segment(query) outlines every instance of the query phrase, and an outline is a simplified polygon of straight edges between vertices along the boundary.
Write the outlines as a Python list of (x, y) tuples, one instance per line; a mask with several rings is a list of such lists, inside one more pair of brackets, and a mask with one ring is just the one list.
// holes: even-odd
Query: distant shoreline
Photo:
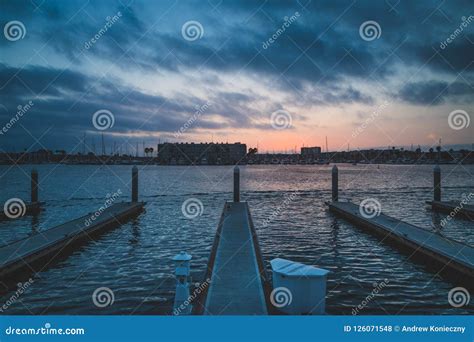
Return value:
[[(439, 163), (435, 162), (410, 163), (402, 162), (382, 162), (366, 163), (362, 162), (358, 163), (350, 162), (338, 162), (312, 163), (238, 163), (239, 166), (260, 166), (264, 165), (275, 166), (281, 165), (292, 166), (324, 166), (345, 164), (354, 166), (365, 165), (392, 165), (396, 166), (403, 165), (414, 165), (412, 166), (421, 165), (474, 165), (474, 162), (465, 162), (461, 163), (449, 162), (443, 162)], [(153, 165), (158, 166), (232, 166), (238, 164), (161, 164), (156, 162), (120, 163), (86, 163), (88, 162), (80, 163), (71, 163), (49, 162), (26, 162), (24, 163), (0, 163), (0, 166), (23, 165), (56, 165), (75, 166), (96, 165), (119, 166), (126, 166), (143, 165), (149, 166)]]
[(320, 147), (308, 148), (302, 148), (301, 153), (259, 153), (255, 147), (247, 149), (245, 144), (236, 143), (225, 145), (208, 145), (185, 144), (179, 148), (171, 148), (169, 144), (164, 148), (162, 143), (156, 151), (150, 148), (145, 149), (142, 156), (118, 153), (98, 155), (92, 152), (71, 154), (61, 150), (55, 152), (45, 149), (32, 152), (16, 152), (0, 153), (0, 165), (31, 164), (98, 165), (188, 165), (192, 166), (201, 165), (323, 165), (336, 163), (359, 164), (367, 165), (371, 164), (388, 165), (429, 165), (438, 164), (467, 165), (474, 164), (474, 154), (472, 150), (443, 150), (441, 145), (424, 152), (419, 148), (412, 150), (398, 149), (394, 147), (380, 150), (359, 150), (331, 152), (323, 152)]

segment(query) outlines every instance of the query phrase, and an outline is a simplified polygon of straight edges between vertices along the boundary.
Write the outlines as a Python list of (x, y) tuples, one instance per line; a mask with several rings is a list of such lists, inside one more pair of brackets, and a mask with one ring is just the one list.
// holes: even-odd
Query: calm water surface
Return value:
[[(171, 258), (182, 249), (193, 255), (192, 268), (193, 281), (202, 281), (219, 217), (225, 201), (231, 199), (232, 166), (142, 166), (140, 170), (140, 198), (146, 202), (146, 212), (127, 224), (108, 232), (71, 253), (69, 257), (36, 274), (30, 289), (6, 310), (6, 314), (171, 314), (175, 283)], [(327, 311), (331, 314), (351, 314), (353, 308), (361, 303), (374, 288), (374, 284), (385, 280), (387, 284), (360, 314), (457, 314), (474, 313), (473, 305), (457, 309), (450, 306), (447, 299), (448, 290), (458, 285), (434, 275), (421, 264), (406, 260), (408, 256), (387, 245), (378, 243), (378, 239), (328, 212), (325, 201), (330, 199), (331, 166), (264, 165), (266, 166), (241, 166), (242, 199), (249, 203), (266, 263), (277, 256), (329, 269)], [(441, 229), (440, 220), (445, 216), (428, 211), (423, 203), (432, 197), (432, 166), (392, 165), (339, 165), (340, 197), (358, 202), (370, 197), (380, 201), (384, 213), (468, 244), (474, 245), (474, 223), (463, 220), (453, 220)], [(0, 243), (5, 244), (96, 210), (103, 204), (107, 196), (120, 190), (123, 194), (120, 200), (129, 200), (131, 166), (88, 166), (38, 165), (41, 184), (40, 199), (45, 202), (45, 210), (36, 218), (29, 217), (0, 223)], [(460, 200), (462, 195), (474, 192), (474, 166), (442, 165), (444, 199)], [(29, 199), (29, 174), (32, 166), (0, 166), (1, 203), (12, 197)], [(95, 307), (91, 298), (93, 291), (102, 286), (111, 288), (115, 295), (114, 305), (104, 308)], [(204, 207), (203, 215), (189, 220), (181, 213), (181, 205), (187, 198), (198, 198)], [(0, 304), (6, 303), (13, 293), (4, 291), (0, 298)], [(267, 226), (262, 225), (271, 217)]]

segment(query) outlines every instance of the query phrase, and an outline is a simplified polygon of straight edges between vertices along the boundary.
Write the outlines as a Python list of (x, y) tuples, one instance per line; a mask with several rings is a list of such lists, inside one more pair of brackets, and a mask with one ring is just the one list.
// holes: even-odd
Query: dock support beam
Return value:
[(433, 172), (434, 178), (434, 201), (441, 201), (441, 171), (439, 165), (436, 165), (434, 168)]
[(334, 165), (332, 169), (332, 200), (333, 202), (337, 202), (338, 200), (338, 169), (336, 165)]
[(36, 169), (32, 169), (31, 172), (31, 203), (37, 203), (38, 201), (38, 172)]
[(132, 202), (138, 202), (138, 169), (135, 165), (132, 169)]
[(240, 171), (238, 166), (235, 166), (234, 169), (233, 178), (234, 176), (234, 183), (233, 198), (234, 202), (239, 202), (240, 200)]

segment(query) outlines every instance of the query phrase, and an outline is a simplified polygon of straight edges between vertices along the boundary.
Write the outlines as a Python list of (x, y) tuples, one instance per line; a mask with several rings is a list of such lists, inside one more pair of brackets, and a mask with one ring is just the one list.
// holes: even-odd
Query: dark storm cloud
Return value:
[(400, 91), (399, 94), (400, 98), (409, 103), (423, 105), (437, 105), (445, 102), (449, 100), (453, 101), (458, 100), (470, 100), (468, 96), (472, 96), (474, 89), (466, 83), (456, 82), (451, 83), (438, 81), (428, 81), (426, 82), (419, 82), (406, 84)]
[[(37, 3), (23, 0), (3, 2), (0, 17), (2, 25), (11, 20), (22, 20), (27, 28), (27, 34), (20, 46), (1, 38), (0, 43), (11, 58), (0, 57), (0, 102), (11, 111), (30, 97), (35, 97), (36, 104), (25, 126), (33, 129), (53, 126), (71, 134), (90, 129), (90, 116), (98, 109), (107, 108), (116, 114), (116, 132), (170, 133), (177, 130), (195, 110), (195, 106), (211, 100), (212, 104), (207, 114), (220, 116), (220, 121), (208, 120), (205, 115), (192, 127), (205, 129), (255, 127), (254, 122), (282, 106), (273, 99), (262, 98), (251, 92), (234, 92), (221, 89), (226, 84), (220, 76), (243, 74), (259, 80), (266, 89), (286, 92), (286, 103), (310, 108), (317, 106), (340, 106), (353, 103), (371, 105), (377, 101), (363, 86), (396, 78), (403, 87), (391, 90), (393, 96), (415, 105), (435, 105), (451, 101), (472, 102), (473, 87), (474, 23), (442, 50), (439, 45), (459, 27), (462, 16), (469, 16), (474, 8), (472, 1), (464, 0), (453, 2), (425, 1), (317, 1), (226, 1), (217, 3), (204, 1), (155, 2), (133, 1), (127, 7), (125, 2), (95, 2), (78, 1)], [(204, 98), (195, 98), (184, 93), (166, 97), (149, 94), (109, 77), (105, 80), (99, 77), (101, 70), (94, 69), (95, 62), (114, 65), (126, 73), (174, 73), (184, 76), (193, 71), (197, 81), (205, 82), (211, 94)], [(39, 67), (35, 59), (22, 69), (10, 67), (16, 47), (31, 46), (31, 51), (45, 45), (55, 51), (67, 66), (71, 62), (71, 69), (62, 70), (55, 66)], [(180, 28), (187, 20), (198, 20), (204, 27), (204, 38), (192, 42), (183, 39)], [(376, 20), (382, 28), (380, 39), (369, 42), (359, 36), (359, 26), (366, 20)], [(402, 79), (398, 72), (399, 67), (410, 67), (435, 76), (437, 80)], [(85, 46), (105, 25), (107, 18), (119, 12), (121, 16), (96, 43)], [(284, 21), (297, 13), (297, 17), (273, 43), (263, 46), (282, 26)], [(454, 84), (439, 79), (458, 79)], [(256, 104), (266, 102), (264, 110)], [(2, 120), (6, 119), (5, 113), (0, 112)]]
[(82, 74), (67, 70), (53, 72), (49, 68), (38, 66), (27, 66), (23, 69), (10, 67), (0, 63), (0, 97), (7, 97), (28, 98), (32, 96), (42, 95), (57, 96), (65, 92), (71, 91), (80, 92), (85, 91), (87, 85), (92, 79)]
[[(111, 110), (115, 118), (115, 126), (108, 133), (137, 133), (154, 135), (158, 132), (170, 135), (178, 130), (206, 101), (189, 95), (177, 94), (174, 98), (148, 94), (121, 84), (118, 80), (104, 80), (73, 71), (33, 66), (23, 69), (15, 68), (0, 64), (0, 102), (1, 106), (0, 121), (3, 124), (9, 121), (16, 111), (18, 106), (33, 101), (34, 105), (21, 121), (10, 130), (2, 139), (2, 145), (11, 145), (13, 141), (26, 141), (25, 146), (34, 141), (29, 132), (35, 132), (34, 136), (39, 137), (43, 131), (51, 128), (49, 139), (56, 140), (63, 136), (76, 137), (87, 131), (98, 134), (92, 123), (92, 114), (101, 109)], [(251, 127), (253, 109), (248, 105), (259, 98), (253, 94), (231, 93), (220, 92), (219, 96), (212, 97), (209, 103), (209, 109), (202, 114), (202, 119), (195, 124), (195, 128), (212, 129), (235, 127)], [(207, 114), (219, 115), (222, 119), (217, 123), (206, 119)]]
[[(394, 64), (401, 61), (420, 65), (428, 61), (427, 67), (448, 72), (460, 72), (472, 61), (473, 45), (463, 36), (442, 52), (440, 56), (433, 58), (434, 48), (457, 27), (461, 14), (466, 14), (472, 5), (468, 2), (446, 3), (442, 8), (448, 19), (435, 10), (431, 1), (418, 2), (402, 1), (391, 11), (388, 3), (368, 1), (343, 1), (335, 3), (330, 2), (302, 1), (298, 2), (272, 1), (264, 3), (246, 2), (224, 2), (217, 7), (219, 12), (212, 12), (213, 6), (205, 2), (187, 2), (180, 5), (170, 14), (181, 18), (175, 28), (163, 18), (163, 22), (175, 30), (160, 30), (143, 17), (144, 4), (138, 2), (130, 7), (118, 6), (100, 6), (96, 11), (102, 14), (89, 19), (82, 13), (73, 20), (67, 22), (67, 16), (56, 17), (43, 32), (44, 40), (53, 38), (55, 48), (70, 58), (80, 59), (83, 43), (92, 37), (104, 23), (104, 17), (120, 10), (123, 16), (91, 50), (86, 52), (96, 57), (119, 62), (123, 68), (133, 64), (146, 70), (160, 68), (175, 71), (199, 67), (225, 71), (235, 71), (245, 67), (248, 72), (255, 72), (277, 77), (284, 72), (286, 78), (277, 84), (298, 91), (302, 82), (340, 81), (341, 76), (363, 77), (370, 74), (374, 77), (381, 77), (392, 74)], [(201, 17), (206, 33), (205, 38), (192, 44), (182, 38), (179, 29), (192, 9), (194, 17)], [(362, 40), (359, 35), (359, 25), (366, 20), (376, 20), (383, 29), (381, 39), (370, 43)], [(262, 49), (262, 45), (284, 22), (284, 17), (290, 16), (299, 11), (300, 16), (267, 50)], [(398, 47), (395, 58), (384, 64), (384, 59)], [(84, 8), (90, 15), (92, 5)], [(66, 8), (63, 13), (70, 13), (72, 9)]]

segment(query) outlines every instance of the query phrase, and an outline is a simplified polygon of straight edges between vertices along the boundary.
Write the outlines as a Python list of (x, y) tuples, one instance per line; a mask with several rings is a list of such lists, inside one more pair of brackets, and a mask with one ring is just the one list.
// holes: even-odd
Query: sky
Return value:
[(474, 2), (470, 0), (448, 1), (308, 1), (140, 1), (136, 0), (102, 1), (1, 0), (0, 22), (3, 33), (0, 38), (0, 150), (5, 151), (33, 151), (41, 148), (71, 152), (94, 151), (100, 154), (103, 135), (107, 153), (115, 143), (125, 152), (135, 153), (136, 146), (155, 146), (159, 142), (241, 142), (264, 151), (293, 152), (303, 146), (325, 146), (326, 135), (330, 151), (393, 146), (435, 146), (441, 138), (443, 146), (471, 147), (474, 142), (474, 27)]

